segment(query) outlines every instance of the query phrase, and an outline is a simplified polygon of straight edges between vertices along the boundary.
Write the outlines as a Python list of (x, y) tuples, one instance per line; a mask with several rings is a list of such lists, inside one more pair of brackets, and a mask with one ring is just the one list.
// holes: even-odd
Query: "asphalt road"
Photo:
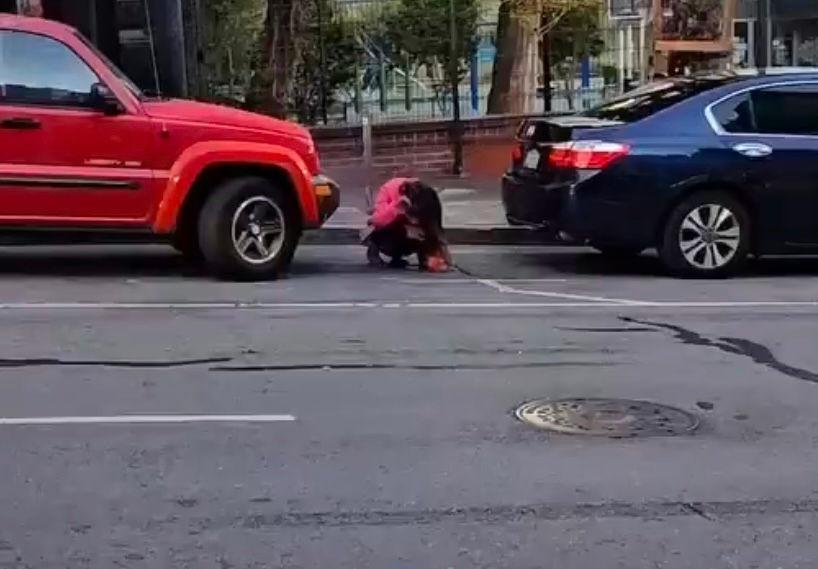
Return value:
[[(303, 247), (290, 278), (273, 284), (216, 283), (185, 268), (176, 256), (160, 248), (17, 249), (0, 251), (0, 567), (5, 568), (436, 568), (814, 568), (818, 557), (818, 354), (814, 337), (818, 318), (818, 261), (760, 261), (743, 277), (721, 283), (665, 279), (652, 257), (615, 265), (580, 249), (457, 248), (459, 272), (443, 276), (368, 270), (357, 247)], [(608, 397), (654, 401), (695, 413), (702, 423), (695, 435), (621, 440), (550, 434), (519, 423), (512, 414), (517, 405), (533, 398)], [(175, 417), (176, 423), (156, 423), (156, 417)]]

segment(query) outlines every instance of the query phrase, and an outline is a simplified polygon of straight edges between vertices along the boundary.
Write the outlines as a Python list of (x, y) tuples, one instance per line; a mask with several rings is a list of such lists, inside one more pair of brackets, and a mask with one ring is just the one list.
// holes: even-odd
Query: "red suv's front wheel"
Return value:
[(275, 278), (286, 271), (291, 261), (300, 236), (300, 227), (289, 196), (266, 179), (258, 177), (244, 177), (227, 181), (217, 187), (205, 203), (200, 215), (198, 230), (201, 250), (208, 266), (217, 274), (223, 277), (240, 280), (261, 280)]

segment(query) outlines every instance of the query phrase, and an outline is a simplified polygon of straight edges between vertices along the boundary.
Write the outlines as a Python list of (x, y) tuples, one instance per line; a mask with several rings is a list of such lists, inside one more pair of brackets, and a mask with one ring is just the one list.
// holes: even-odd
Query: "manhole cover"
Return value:
[(520, 420), (535, 427), (567, 434), (578, 434), (619, 438), (683, 435), (692, 433), (700, 423), (696, 416), (676, 408), (643, 401), (612, 399), (566, 399), (564, 400), (539, 400), (526, 403), (520, 406), (515, 413)]

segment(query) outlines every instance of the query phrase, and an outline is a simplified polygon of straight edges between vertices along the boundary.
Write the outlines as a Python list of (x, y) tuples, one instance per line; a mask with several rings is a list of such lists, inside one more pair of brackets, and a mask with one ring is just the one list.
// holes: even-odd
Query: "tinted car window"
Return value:
[(587, 116), (629, 123), (646, 118), (660, 111), (696, 95), (736, 80), (733, 76), (681, 78), (653, 83), (644, 86), (587, 112)]
[(88, 106), (92, 85), (100, 81), (95, 73), (70, 49), (58, 41), (38, 35), (23, 32), (4, 31), (0, 33), (0, 102), (19, 104), (58, 106)]
[(751, 99), (749, 94), (743, 93), (720, 103), (713, 108), (713, 115), (717, 121), (726, 132), (733, 133), (752, 133), (756, 132), (755, 121)]
[(751, 96), (754, 115), (758, 133), (773, 134), (818, 135), (818, 85), (793, 85), (761, 89), (752, 92)]

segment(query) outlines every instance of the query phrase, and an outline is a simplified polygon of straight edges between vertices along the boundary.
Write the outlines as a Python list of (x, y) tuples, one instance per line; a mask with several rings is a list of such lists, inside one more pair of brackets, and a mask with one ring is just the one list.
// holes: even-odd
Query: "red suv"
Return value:
[(0, 15), (0, 229), (4, 234), (48, 230), (62, 235), (77, 232), (114, 232), (127, 235), (147, 234), (166, 237), (189, 258), (201, 258), (216, 275), (244, 280), (273, 278), (288, 267), (303, 230), (320, 227), (339, 205), (338, 186), (320, 174), (318, 157), (310, 132), (298, 125), (225, 107), (189, 101), (148, 98), (94, 47), (73, 28), (48, 20)]

